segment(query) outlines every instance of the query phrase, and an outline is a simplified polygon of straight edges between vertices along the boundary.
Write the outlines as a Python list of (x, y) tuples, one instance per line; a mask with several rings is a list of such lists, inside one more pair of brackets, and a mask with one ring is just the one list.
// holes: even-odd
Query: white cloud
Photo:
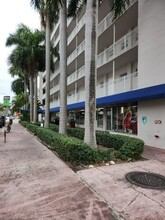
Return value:
[(14, 33), (16, 30), (19, 24), (22, 23), (26, 25), (33, 30), (37, 28), (38, 29), (40, 29), (40, 25), (39, 14), (32, 8), (30, 4), (31, 0), (5, 0), (1, 2), (0, 24), (1, 29), (0, 40), (0, 102), (4, 101), (3, 100), (3, 96), (5, 95), (14, 96), (14, 95), (11, 91), (11, 83), (14, 79), (9, 75), (8, 71), (7, 58), (11, 52), (11, 48), (7, 48), (5, 45), (6, 40), (10, 33)]

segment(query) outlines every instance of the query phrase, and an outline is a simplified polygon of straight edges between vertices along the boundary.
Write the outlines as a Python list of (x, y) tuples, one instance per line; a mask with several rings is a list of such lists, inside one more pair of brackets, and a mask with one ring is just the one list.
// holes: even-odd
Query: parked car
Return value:
[(0, 116), (0, 127), (1, 129), (4, 125), (5, 127), (5, 117), (4, 116)]

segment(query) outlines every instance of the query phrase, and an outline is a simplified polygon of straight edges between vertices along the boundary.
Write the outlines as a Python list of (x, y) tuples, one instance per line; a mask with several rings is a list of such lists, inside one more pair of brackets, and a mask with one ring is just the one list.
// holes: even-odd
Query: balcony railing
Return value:
[[(116, 94), (125, 92), (134, 90), (138, 88), (138, 73), (136, 72), (129, 74), (125, 76), (115, 79), (114, 82), (110, 83), (107, 83), (99, 85), (96, 88), (96, 98), (99, 98), (107, 96)], [(85, 100), (85, 91), (83, 91), (81, 92), (67, 97), (67, 103), (70, 104), (83, 101)]]
[(70, 104), (80, 102), (85, 100), (85, 92), (84, 91), (79, 93), (78, 93), (74, 95), (68, 96), (67, 99), (67, 104)]
[(83, 41), (70, 55), (67, 59), (67, 65), (68, 65), (78, 56), (85, 50), (85, 41)]
[(82, 67), (73, 73), (69, 76), (67, 78), (67, 85), (68, 85), (76, 81), (84, 76), (85, 76), (85, 66), (82, 66)]
[(98, 68), (103, 65), (109, 62), (113, 59), (125, 52), (129, 50), (138, 44), (138, 28), (135, 28), (135, 29), (131, 31), (126, 35), (120, 39), (114, 44), (107, 48), (101, 53), (98, 55), (97, 62), (97, 66)]
[(98, 98), (102, 97), (116, 94), (125, 92), (134, 90), (138, 88), (138, 76), (137, 72), (135, 72), (130, 74), (129, 74), (125, 76), (115, 79), (114, 82), (110, 83), (100, 84), (102, 85), (97, 86), (96, 93), (96, 97)]
[[(106, 29), (112, 25), (113, 21), (113, 15), (111, 11), (98, 25), (98, 36), (100, 36)], [(127, 10), (138, 0), (130, 0), (130, 2), (129, 6), (126, 7), (126, 11)]]
[(82, 66), (81, 68), (77, 70), (77, 79), (79, 79), (85, 76), (85, 66)]
[[(135, 29), (131, 31), (112, 45), (104, 50), (103, 52), (98, 55), (97, 62), (97, 67), (99, 67), (109, 62), (116, 57), (129, 50), (138, 44), (138, 28), (135, 28)], [(85, 41), (83, 41), (78, 47), (78, 48), (71, 53), (67, 60), (67, 65), (68, 65), (80, 54), (85, 50)]]
[(57, 107), (61, 106), (60, 105), (60, 100), (50, 100), (50, 108)]
[(83, 26), (85, 24), (85, 20), (86, 16), (84, 15), (81, 19), (77, 25), (73, 30), (71, 33), (68, 38), (68, 45), (69, 45), (71, 41), (72, 41), (79, 31)]
[(58, 90), (59, 92), (60, 86), (59, 84), (50, 89), (50, 95), (51, 95), (57, 92)]

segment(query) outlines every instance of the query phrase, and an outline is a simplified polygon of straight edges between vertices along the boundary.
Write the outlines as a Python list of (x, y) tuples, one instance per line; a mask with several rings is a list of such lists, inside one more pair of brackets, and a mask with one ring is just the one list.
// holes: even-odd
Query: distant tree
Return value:
[(12, 108), (13, 112), (18, 111), (19, 112), (23, 106), (27, 104), (29, 99), (27, 94), (26, 94), (22, 92), (23, 93), (21, 93), (14, 98), (13, 103), (13, 110)]
[(23, 92), (24, 92), (24, 79), (22, 78), (17, 78), (16, 80), (12, 81), (11, 88), (13, 92), (17, 95)]
[(9, 58), (13, 66), (13, 68), (17, 68), (20, 69), (29, 76), (30, 82), (30, 120), (32, 123), (32, 121), (36, 122), (37, 120), (37, 77), (38, 71), (44, 71), (45, 67), (45, 55), (44, 36), (45, 36), (44, 32), (37, 30), (33, 32), (26, 26), (22, 24), (18, 26), (18, 28), (14, 34), (10, 34), (6, 41), (6, 46), (9, 46), (16, 45), (16, 47), (12, 52)]

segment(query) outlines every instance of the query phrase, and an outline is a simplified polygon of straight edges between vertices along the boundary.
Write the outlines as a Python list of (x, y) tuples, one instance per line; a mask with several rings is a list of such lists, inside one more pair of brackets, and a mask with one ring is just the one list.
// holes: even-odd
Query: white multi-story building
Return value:
[[(100, 5), (98, 11), (98, 23), (97, 28), (98, 42), (97, 65), (97, 80), (96, 95), (97, 115), (96, 119), (97, 129), (106, 130), (113, 132), (131, 135), (135, 135), (143, 140), (146, 145), (162, 148), (165, 148), (165, 72), (165, 28), (164, 24), (165, 16), (165, 0), (132, 0), (131, 4), (123, 14), (119, 18), (114, 21), (110, 9), (110, 5), (108, 0), (104, 0)], [(86, 18), (85, 15), (85, 5), (81, 12), (76, 18), (68, 19), (67, 30), (68, 37), (67, 50), (67, 95), (68, 117), (73, 117), (76, 121), (76, 126), (84, 126), (85, 91), (84, 87), (85, 69), (84, 65), (85, 33)], [(60, 77), (59, 60), (55, 60), (55, 71), (51, 75), (50, 100), (51, 98), (50, 108), (51, 120), (58, 114), (60, 105), (59, 90), (60, 90), (59, 81)], [(59, 29), (60, 21), (56, 25), (52, 35), (52, 40), (57, 47), (59, 47), (60, 36), (59, 35)], [(44, 104), (45, 94), (45, 73), (43, 73), (41, 82), (40, 95)]]

